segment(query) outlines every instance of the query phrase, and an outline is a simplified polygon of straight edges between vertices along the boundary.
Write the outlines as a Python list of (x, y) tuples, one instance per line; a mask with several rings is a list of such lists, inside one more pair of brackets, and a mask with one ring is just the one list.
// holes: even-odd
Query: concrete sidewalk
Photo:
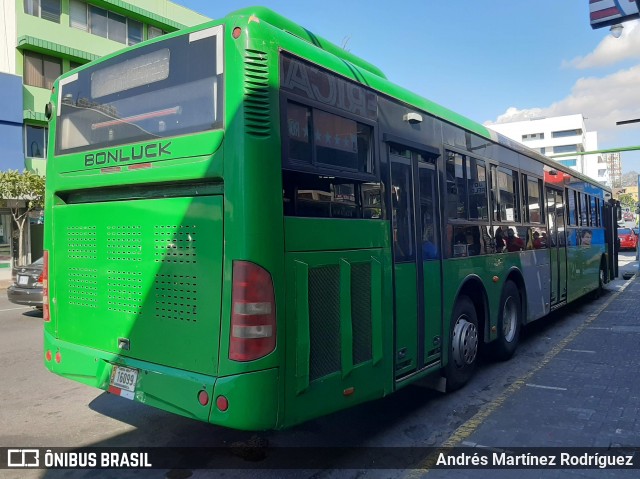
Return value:
[[(635, 278), (630, 281), (616, 284), (607, 294), (606, 301), (585, 316), (583, 324), (568, 335), (533, 368), (531, 372), (508, 388), (494, 404), (488, 405), (454, 433), (445, 446), (486, 447), (500, 449), (509, 449), (515, 447), (595, 447), (602, 448), (617, 447), (640, 448), (640, 310), (638, 299), (640, 295), (640, 279)], [(602, 470), (584, 469), (559, 470), (517, 469), (518, 479), (546, 477), (638, 477), (638, 471), (613, 469)], [(436, 470), (429, 471), (429, 478), (486, 478), (514, 478), (514, 470)]]

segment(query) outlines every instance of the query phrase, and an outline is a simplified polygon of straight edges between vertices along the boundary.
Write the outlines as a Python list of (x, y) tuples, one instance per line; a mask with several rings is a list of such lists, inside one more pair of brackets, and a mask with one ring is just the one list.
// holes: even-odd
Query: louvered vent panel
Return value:
[(269, 102), (268, 68), (267, 59), (267, 54), (261, 51), (248, 49), (245, 53), (245, 126), (247, 134), (260, 137), (268, 137), (271, 133), (271, 122)]
[(371, 296), (371, 263), (355, 263), (351, 265), (351, 309), (353, 333), (353, 364), (356, 365), (372, 359), (372, 319)]
[(341, 366), (340, 331), (340, 270), (338, 265), (329, 265), (309, 269), (309, 288), (308, 294), (309, 300), (309, 326), (310, 342), (309, 381), (314, 380), (340, 370)]

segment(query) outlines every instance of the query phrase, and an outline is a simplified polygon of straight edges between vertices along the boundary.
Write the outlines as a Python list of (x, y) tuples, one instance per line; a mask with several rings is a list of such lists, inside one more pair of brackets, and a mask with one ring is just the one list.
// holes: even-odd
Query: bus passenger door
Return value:
[(395, 333), (395, 378), (399, 379), (421, 369), (430, 363), (439, 363), (440, 339), (442, 328), (441, 312), (440, 271), (435, 184), (435, 157), (399, 145), (389, 144), (389, 155), (391, 170), (391, 180), (394, 276)]
[(547, 246), (550, 250), (550, 268), (551, 290), (550, 304), (551, 309), (567, 301), (567, 259), (565, 225), (565, 208), (562, 191), (557, 190), (547, 187), (546, 192), (547, 213), (548, 221), (548, 237)]

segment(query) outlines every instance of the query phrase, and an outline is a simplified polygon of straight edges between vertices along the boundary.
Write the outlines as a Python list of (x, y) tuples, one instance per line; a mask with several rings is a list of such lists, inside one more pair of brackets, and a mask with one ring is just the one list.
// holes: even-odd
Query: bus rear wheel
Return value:
[(444, 371), (447, 382), (447, 391), (454, 391), (465, 385), (474, 373), (477, 363), (479, 340), (477, 315), (472, 300), (466, 296), (461, 296), (456, 303), (452, 316), (449, 346), (449, 359)]
[(604, 285), (606, 284), (607, 274), (606, 270), (607, 266), (604, 256), (601, 260), (598, 276), (598, 285), (596, 289), (592, 293), (592, 298), (597, 299), (601, 297), (604, 292)]
[(514, 354), (518, 344), (520, 335), (522, 310), (520, 293), (516, 285), (511, 281), (507, 281), (503, 288), (497, 325), (498, 336), (493, 346), (492, 353), (495, 359), (504, 361), (510, 359)]

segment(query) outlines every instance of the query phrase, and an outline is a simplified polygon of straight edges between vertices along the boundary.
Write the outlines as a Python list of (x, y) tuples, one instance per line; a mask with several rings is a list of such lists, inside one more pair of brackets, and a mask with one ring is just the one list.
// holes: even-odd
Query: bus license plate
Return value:
[(24, 275), (18, 275), (18, 284), (21, 285), (27, 285), (29, 281), (29, 277)]
[(137, 380), (138, 371), (135, 369), (128, 368), (120, 366), (114, 366), (112, 372), (111, 376), (110, 385), (121, 389), (126, 391), (135, 392), (135, 388)]

